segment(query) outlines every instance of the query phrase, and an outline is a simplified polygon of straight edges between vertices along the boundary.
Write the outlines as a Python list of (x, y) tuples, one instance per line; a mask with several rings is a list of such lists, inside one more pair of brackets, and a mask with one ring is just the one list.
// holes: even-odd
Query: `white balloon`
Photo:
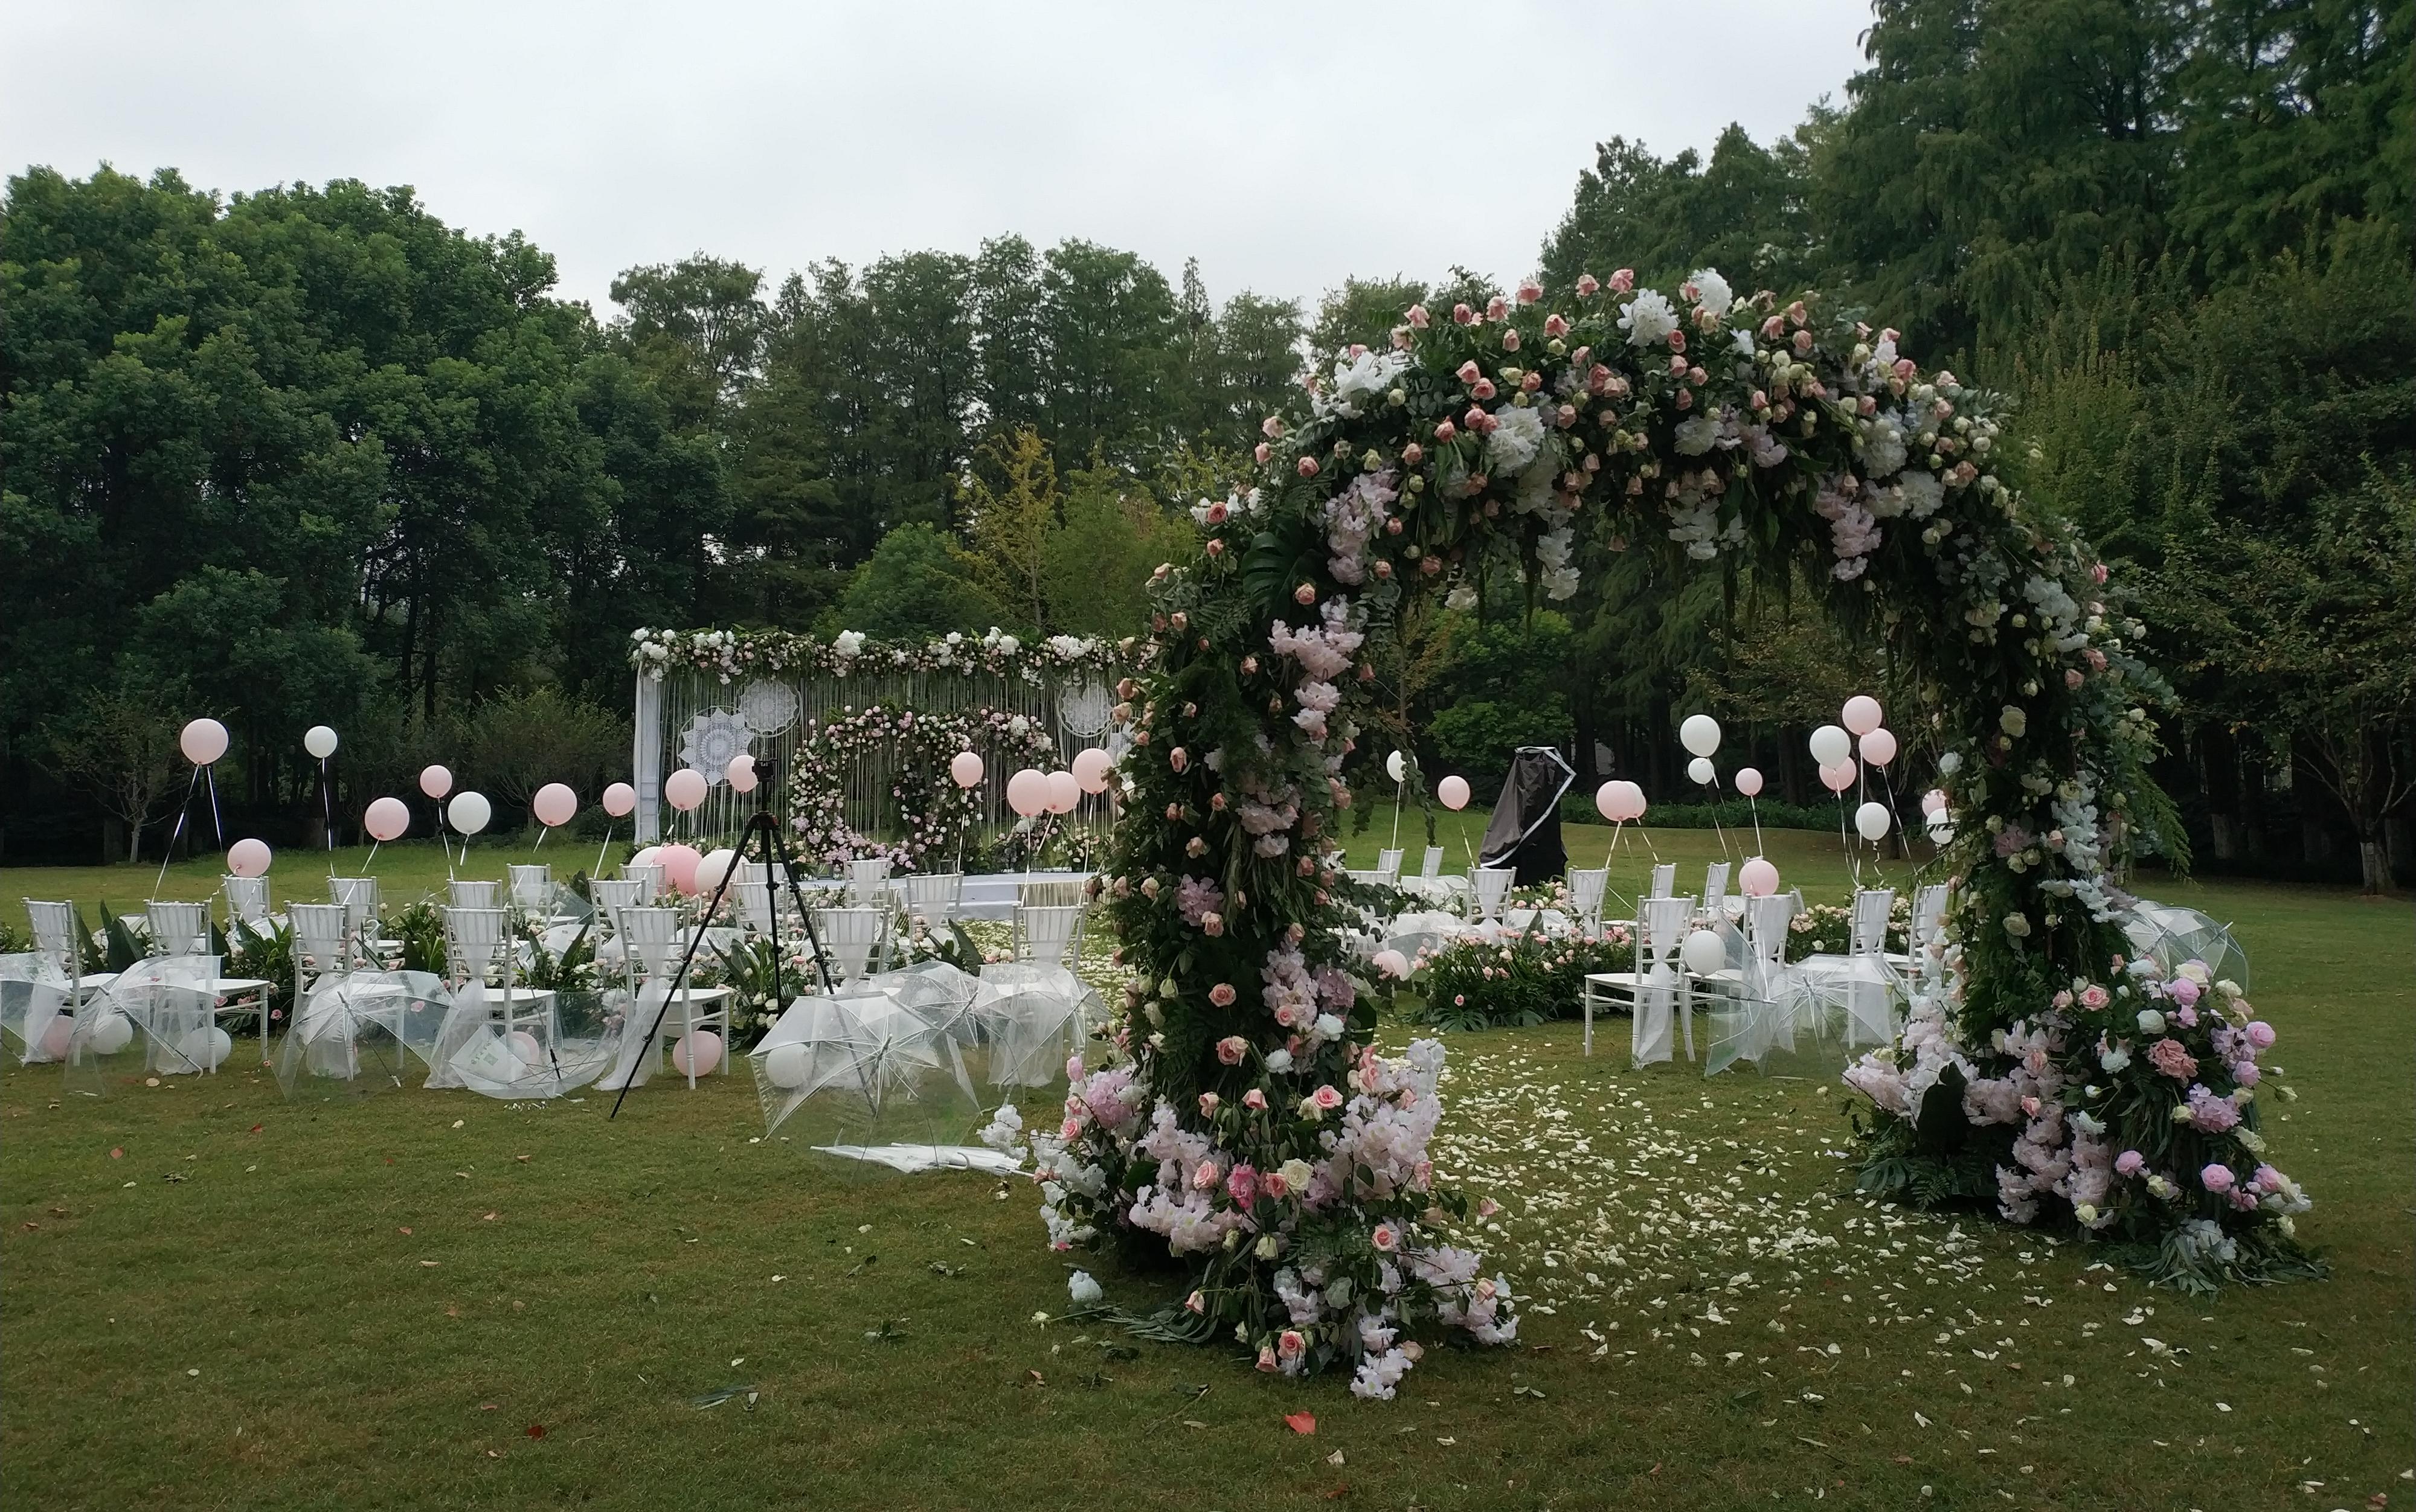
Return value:
[(125, 1048), (132, 1040), (134, 1026), (124, 1012), (112, 1010), (94, 1024), (89, 1036), (89, 1045), (100, 1055), (113, 1055)]
[(1876, 801), (1864, 802), (1855, 812), (1854, 822), (1857, 831), (1865, 840), (1875, 843), (1883, 838), (1893, 826), (1894, 816), (1888, 806)]
[(230, 738), (225, 726), (215, 719), (204, 717), (189, 721), (180, 732), (179, 741), (181, 752), (194, 766), (208, 766), (219, 759), (228, 748)]
[(1927, 836), (1934, 844), (1942, 846), (1951, 843), (1954, 837), (1955, 830), (1951, 817), (1942, 811), (1930, 816), (1926, 829)]
[(1681, 744), (1692, 755), (1699, 757), (1708, 757), (1715, 754), (1721, 741), (1722, 732), (1717, 721), (1708, 714), (1698, 713), (1687, 717), (1680, 726)]
[(734, 850), (727, 848), (717, 848), (707, 853), (699, 863), (696, 875), (696, 889), (700, 894), (710, 896), (720, 885), (736, 861)]
[(1848, 760), (1852, 753), (1852, 739), (1847, 730), (1835, 725), (1824, 725), (1816, 729), (1808, 740), (1809, 752), (1819, 766), (1831, 767)]
[(805, 1086), (810, 1070), (809, 1055), (807, 1045), (801, 1042), (789, 1042), (773, 1047), (764, 1056), (764, 1073), (775, 1086), (792, 1090)]
[(195, 1029), (184, 1037), (179, 1048), (184, 1058), (201, 1069), (213, 1070), (224, 1064), (233, 1048), (232, 1037), (225, 1029), (214, 1026)]
[(321, 725), (312, 726), (306, 732), (303, 742), (307, 753), (315, 758), (325, 759), (332, 756), (339, 746), (339, 734), (330, 726)]
[(474, 835), (483, 831), (491, 818), (491, 805), (484, 796), (475, 791), (464, 791), (452, 799), (446, 810), (447, 819), (456, 831), (464, 835)]
[(1715, 931), (1706, 929), (1694, 931), (1688, 935), (1681, 949), (1682, 959), (1688, 971), (1699, 977), (1709, 977), (1727, 966), (1727, 949)]
[(1700, 786), (1709, 786), (1716, 780), (1716, 771), (1714, 764), (1708, 756), (1699, 756), (1690, 761), (1687, 771), (1690, 780)]
[(1386, 760), (1385, 767), (1388, 776), (1397, 784), (1405, 781), (1406, 766), (1403, 753), (1397, 750), (1391, 752)]

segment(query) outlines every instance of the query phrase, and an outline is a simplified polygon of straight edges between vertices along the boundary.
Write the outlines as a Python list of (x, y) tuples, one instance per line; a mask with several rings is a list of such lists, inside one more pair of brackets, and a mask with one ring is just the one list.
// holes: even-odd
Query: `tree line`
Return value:
[[(178, 177), (32, 169), (10, 179), (1, 218), (0, 590), (8, 595), (0, 705), (9, 855), (88, 847), (98, 812), (138, 822), (173, 799), (172, 719), (207, 709), (236, 731), (231, 801), (269, 821), (317, 806), (299, 731), (323, 721), (346, 730), (345, 780), (366, 793), (539, 696), (583, 714), (589, 764), (609, 768), (633, 625), (766, 623), (907, 636), (987, 627), (1113, 634), (1139, 621), (1141, 576), (1188, 538), (1187, 505), (1239, 480), (1261, 418), (1298, 408), (1308, 358), (1383, 337), (1407, 306), (1490, 295), (1477, 275), (1352, 278), (1313, 302), (1247, 292), (1212, 302), (1195, 263), (1171, 279), (1136, 255), (1077, 239), (1042, 248), (1019, 236), (767, 276), (708, 253), (622, 274), (606, 318), (552, 296), (552, 261), (519, 236), (475, 237), (434, 219), (406, 188), (288, 186), (220, 201)], [(1768, 145), (1731, 127), (1706, 156), (1605, 142), (1537, 261), (1548, 288), (1623, 266), (1665, 286), (1707, 264), (1743, 289), (1820, 290), (1904, 330), (1906, 348), (2019, 397), (2018, 481), (2101, 540), (2183, 694), (2165, 765), (2204, 861), (2325, 873), (2405, 864), (2416, 657), (2409, 615), (2416, 337), (2409, 332), (2410, 17), (2405, 7), (2244, 0), (2113, 6), (2095, 0), (1880, 0), (1848, 93)], [(1420, 650), (1389, 703), (1428, 756), (1482, 777), (1500, 769), (1507, 731), (1568, 743), (1592, 780), (1599, 755), (1677, 798), (1676, 712), (1709, 707), (1790, 793), (1809, 780), (1800, 736), (1852, 688), (1910, 686), (1880, 638), (1850, 637), (1779, 590), (1670, 575), (1662, 554), (1593, 543), (1581, 596), (1546, 614), (1518, 580), (1411, 627)]]

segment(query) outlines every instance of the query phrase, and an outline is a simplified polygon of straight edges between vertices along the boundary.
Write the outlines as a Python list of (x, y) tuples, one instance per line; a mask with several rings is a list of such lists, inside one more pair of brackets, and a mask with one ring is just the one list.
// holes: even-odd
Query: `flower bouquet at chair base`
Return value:
[(1007, 1168), (989, 1151), (968, 1143), (983, 1115), (977, 1086), (984, 1047), (974, 1015), (974, 980), (944, 963), (929, 963), (857, 980), (830, 994), (797, 997), (747, 1055), (769, 1133), (780, 1131), (820, 1152), (896, 1171)]
[(332, 975), (318, 982), (297, 1008), (274, 1060), (275, 1074), (287, 1100), (355, 1099), (423, 1083), (436, 1062), (444, 1025), (453, 999), (441, 979), (426, 972), (364, 970)]

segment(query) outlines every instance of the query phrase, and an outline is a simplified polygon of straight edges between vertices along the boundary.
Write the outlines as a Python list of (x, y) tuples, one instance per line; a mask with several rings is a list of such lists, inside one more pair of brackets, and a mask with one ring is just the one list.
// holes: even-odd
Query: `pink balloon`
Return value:
[(53, 1060), (64, 1059), (70, 1045), (74, 1022), (68, 1014), (63, 1012), (54, 1015), (39, 1036), (38, 1044), (45, 1057)]
[(1070, 814), (1079, 807), (1082, 790), (1078, 780), (1070, 771), (1060, 771), (1047, 774), (1049, 792), (1048, 807), (1049, 812), (1060, 815)]
[(1010, 808), (1023, 817), (1035, 817), (1048, 810), (1049, 794), (1047, 776), (1037, 770), (1027, 768), (1014, 773), (1007, 783), (1006, 795)]
[(451, 792), (454, 781), (453, 774), (445, 766), (432, 764), (423, 770), (418, 780), (420, 790), (429, 798), (441, 801)]
[(1875, 766), (1885, 767), (1898, 755), (1897, 739), (1884, 727), (1871, 730), (1861, 737), (1859, 747), (1862, 759)]
[(731, 759), (725, 770), (725, 778), (734, 791), (741, 794), (749, 793), (760, 785), (754, 758), (751, 754), (742, 753)]
[(980, 756), (972, 751), (959, 752), (952, 758), (949, 769), (951, 777), (960, 788), (970, 789), (979, 786), (984, 777), (984, 765)]
[(525, 1030), (515, 1030), (508, 1037), (506, 1043), (513, 1055), (525, 1066), (535, 1067), (543, 1064), (544, 1048), (535, 1035)]
[(1824, 786), (1834, 792), (1841, 793), (1854, 786), (1857, 774), (1854, 762), (1845, 761), (1820, 768), (1820, 777)]
[(1615, 781), (1605, 781), (1597, 789), (1596, 801), (1598, 811), (1604, 818), (1619, 823), (1622, 817), (1621, 809), (1620, 783)]
[(1095, 795), (1103, 792), (1108, 788), (1110, 759), (1106, 751), (1093, 746), (1077, 753), (1072, 764), (1072, 773), (1083, 791)]
[(682, 812), (690, 812), (702, 805), (710, 787), (704, 774), (692, 769), (681, 769), (667, 778), (664, 787), (665, 800), (675, 809)]
[(710, 1074), (720, 1063), (724, 1045), (718, 1036), (707, 1030), (696, 1030), (675, 1041), (671, 1052), (672, 1064), (680, 1074), (701, 1076)]
[(1933, 816), (1944, 813), (1949, 805), (1948, 796), (1940, 789), (1932, 789), (1923, 795), (1921, 801), (1921, 807), (1925, 815)]
[(256, 877), (264, 875), (269, 870), (272, 855), (270, 847), (264, 842), (255, 838), (245, 838), (234, 843), (227, 852), (229, 870), (238, 877)]
[(1649, 805), (1646, 796), (1639, 785), (1632, 781), (1622, 781), (1621, 786), (1624, 816), (1628, 821), (1640, 820), (1647, 811)]
[(1397, 980), (1405, 980), (1410, 974), (1410, 967), (1406, 957), (1397, 950), (1387, 949), (1376, 952), (1370, 963), (1381, 975)]
[(541, 786), (532, 799), (532, 811), (540, 823), (550, 828), (566, 824), (577, 813), (578, 801), (574, 791), (566, 785), (556, 783)]
[(180, 732), (179, 742), (182, 753), (195, 766), (210, 766), (224, 755), (229, 745), (229, 735), (224, 726), (217, 720), (204, 717), (189, 721)]
[(364, 817), (364, 828), (373, 840), (384, 842), (396, 840), (408, 831), (410, 820), (410, 809), (400, 799), (387, 796), (376, 799), (368, 805)]
[(1859, 736), (1865, 735), (1879, 728), (1883, 719), (1881, 706), (1875, 698), (1860, 695), (1850, 697), (1841, 710), (1841, 722), (1850, 733)]
[(655, 858), (656, 863), (663, 867), (665, 884), (683, 893), (693, 893), (696, 890), (697, 874), (702, 859), (701, 853), (690, 846), (675, 843), (662, 846)]
[(1744, 863), (1739, 874), (1740, 886), (1746, 895), (1755, 897), (1769, 896), (1775, 892), (1779, 880), (1779, 875), (1774, 864), (1760, 857), (1753, 857)]
[(636, 792), (629, 784), (617, 782), (609, 786), (602, 794), (601, 803), (609, 816), (616, 818), (628, 816), (636, 806)]
[(1764, 785), (1763, 775), (1756, 768), (1746, 767), (1738, 770), (1733, 778), (1733, 786), (1740, 794), (1751, 798), (1757, 796)]
[(1470, 786), (1464, 778), (1455, 774), (1446, 776), (1437, 785), (1436, 797), (1449, 810), (1459, 811), (1467, 805), (1472, 796)]

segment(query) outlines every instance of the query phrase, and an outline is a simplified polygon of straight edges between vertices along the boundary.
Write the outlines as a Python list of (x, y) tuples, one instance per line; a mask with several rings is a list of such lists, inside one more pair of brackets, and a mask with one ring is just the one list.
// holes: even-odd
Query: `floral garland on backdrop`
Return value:
[[(1596, 546), (1778, 576), (1816, 563), (1840, 613), (1868, 621), (1929, 680), (1958, 827), (1934, 1034), (1986, 1078), (2031, 1077), (2005, 1127), (1992, 1103), (1937, 1125), (1879, 1104), (1864, 1176), (1953, 1176), (1973, 1163), (2032, 1174), (2097, 1160), (2086, 1139), (2144, 1158), (2108, 1196), (2122, 1233), (2246, 1276), (2288, 1274), (2306, 1264), (2273, 1211), (2231, 1194), (2260, 1184), (2253, 1092), (2176, 1133), (2174, 1088), (2135, 1078), (2107, 1097), (2098, 1045), (2151, 1033), (2123, 956), (2115, 867), (2171, 831), (2170, 807), (2147, 774), (2162, 683), (2130, 651), (2141, 629), (2106, 606), (2106, 574), (2068, 525), (2030, 506), (1998, 475), (1999, 400), (1901, 352), (1895, 337), (1808, 298), (1741, 297), (1707, 268), (1669, 297), (1619, 275), (1579, 280), (1570, 312), (1544, 307), (1540, 286), (1440, 318), (1412, 307), (1388, 352), (1348, 349), (1311, 390), (1313, 418), (1295, 431), (1265, 422), (1261, 487), (1200, 505), (1200, 554), (1153, 575), (1153, 627), (1119, 690), (1132, 793), (1103, 885), (1129, 972), (1107, 1068), (1078, 1071), (1061, 1125), (1022, 1131), (1004, 1114), (989, 1137), (1032, 1147), (1053, 1243), (1150, 1242), (1191, 1262), (1195, 1286), (1148, 1325), (1164, 1338), (1236, 1339), (1270, 1371), (1354, 1368), (1353, 1391), (1387, 1398), (1416, 1355), (1405, 1332), (1427, 1318), (1499, 1341), (1517, 1328), (1507, 1284), (1447, 1237), (1466, 1198), (1438, 1187), (1428, 1157), (1442, 1052), (1425, 1040), (1397, 1061), (1374, 1053), (1372, 995), (1344, 954), (1334, 820), (1358, 726), (1351, 708), (1401, 655), (1394, 629), (1412, 588), (1463, 592), (1480, 564), (1519, 573), (1554, 599), (1577, 591), (1581, 524)], [(2092, 1235), (2107, 1207), (2069, 1202), (2069, 1183), (2008, 1218), (2077, 1217)], [(2163, 1148), (2203, 1164), (2182, 1181), (2152, 1162)], [(1885, 1190), (1930, 1196), (1916, 1177)]]
[(634, 669), (658, 681), (672, 667), (714, 675), (726, 683), (743, 675), (821, 673), (840, 679), (859, 673), (922, 672), (984, 673), (1040, 684), (1049, 673), (1075, 669), (1104, 673), (1113, 668), (1113, 648), (1097, 638), (1057, 635), (1030, 644), (994, 627), (979, 637), (954, 632), (924, 644), (873, 640), (857, 632), (844, 631), (826, 642), (813, 636), (775, 629), (684, 631), (642, 627), (631, 633), (629, 661)]
[[(981, 817), (980, 789), (960, 787), (949, 773), (952, 757), (966, 751), (989, 753), (984, 758), (1014, 767), (1055, 765), (1058, 748), (1044, 727), (1024, 715), (990, 709), (963, 712), (927, 712), (871, 705), (860, 711), (843, 710), (839, 717), (811, 728), (793, 753), (787, 794), (790, 822), (805, 855), (834, 865), (853, 860), (884, 858), (901, 871), (919, 871), (935, 855), (953, 867), (965, 837)], [(893, 749), (897, 756), (890, 789), (903, 838), (890, 844), (855, 831), (845, 817), (844, 772), (851, 762), (876, 749)]]

